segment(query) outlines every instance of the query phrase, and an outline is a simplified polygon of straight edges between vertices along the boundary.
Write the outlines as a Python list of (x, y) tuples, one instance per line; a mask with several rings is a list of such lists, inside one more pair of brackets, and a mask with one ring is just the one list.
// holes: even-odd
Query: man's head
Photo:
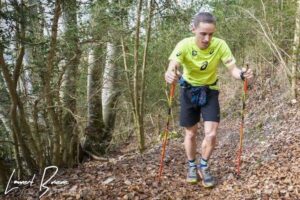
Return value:
[(192, 22), (191, 27), (192, 25), (192, 31), (195, 35), (196, 41), (197, 46), (201, 49), (205, 49), (209, 47), (214, 31), (215, 33), (216, 27), (216, 21), (215, 17), (211, 14), (207, 12), (201, 12), (197, 14), (196, 14), (193, 19)]

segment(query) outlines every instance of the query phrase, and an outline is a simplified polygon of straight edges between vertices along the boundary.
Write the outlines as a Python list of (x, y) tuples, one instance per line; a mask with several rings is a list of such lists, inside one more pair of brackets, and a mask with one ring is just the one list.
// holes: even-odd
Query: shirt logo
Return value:
[(175, 55), (178, 57), (183, 53), (179, 52)]
[(197, 55), (197, 51), (196, 50), (192, 50), (192, 56), (196, 56)]
[(206, 69), (208, 65), (208, 61), (204, 61), (206, 62), (203, 62), (200, 68), (200, 70), (205, 70)]
[(209, 54), (213, 54), (214, 53), (214, 49), (211, 49), (209, 53)]

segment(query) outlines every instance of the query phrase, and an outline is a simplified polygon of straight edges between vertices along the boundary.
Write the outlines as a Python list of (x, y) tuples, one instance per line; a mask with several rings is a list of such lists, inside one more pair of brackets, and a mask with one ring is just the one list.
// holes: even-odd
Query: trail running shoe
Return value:
[(190, 166), (188, 167), (187, 182), (193, 184), (197, 183), (198, 181), (197, 166), (195, 165)]
[(203, 186), (208, 188), (213, 187), (215, 186), (215, 182), (214, 178), (211, 174), (208, 167), (201, 168), (199, 167), (198, 169), (199, 173), (200, 177), (201, 175), (202, 181)]

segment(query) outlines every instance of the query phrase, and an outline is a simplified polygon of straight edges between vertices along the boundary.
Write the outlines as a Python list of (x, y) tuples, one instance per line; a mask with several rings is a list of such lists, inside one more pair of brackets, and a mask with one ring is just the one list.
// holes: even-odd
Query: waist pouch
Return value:
[(201, 86), (199, 87), (192, 87), (191, 90), (192, 95), (191, 102), (196, 105), (200, 106), (204, 106), (207, 102), (207, 93), (209, 89), (209, 87), (205, 86)]
[(209, 90), (209, 86), (193, 86), (183, 79), (183, 77), (181, 77), (179, 81), (181, 87), (184, 88), (190, 89), (192, 97), (191, 96), (191, 101), (194, 105), (203, 106), (207, 103), (208, 97), (208, 95), (207, 94), (210, 89)]

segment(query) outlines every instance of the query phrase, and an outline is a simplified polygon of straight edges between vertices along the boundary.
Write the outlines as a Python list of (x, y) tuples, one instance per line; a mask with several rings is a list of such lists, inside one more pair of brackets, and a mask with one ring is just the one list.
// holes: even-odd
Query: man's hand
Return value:
[(177, 82), (180, 76), (178, 73), (177, 75), (178, 71), (176, 73), (175, 70), (167, 70), (165, 74), (165, 81), (170, 84), (175, 83)]
[(241, 80), (247, 79), (251, 79), (253, 76), (253, 71), (249, 68), (247, 66), (247, 70), (246, 68), (243, 68), (241, 69), (236, 66), (236, 64), (232, 64), (232, 65), (228, 67), (229, 70), (232, 76), (237, 79), (243, 79)]
[(180, 65), (177, 61), (171, 60), (169, 64), (168, 68), (165, 74), (165, 81), (170, 84), (175, 83), (176, 83), (181, 75), (179, 71), (176, 69), (178, 69)]
[(248, 68), (249, 69), (243, 68), (242, 68), (240, 76), (242, 80), (247, 79), (248, 79), (248, 80), (253, 78), (253, 73), (252, 69)]

